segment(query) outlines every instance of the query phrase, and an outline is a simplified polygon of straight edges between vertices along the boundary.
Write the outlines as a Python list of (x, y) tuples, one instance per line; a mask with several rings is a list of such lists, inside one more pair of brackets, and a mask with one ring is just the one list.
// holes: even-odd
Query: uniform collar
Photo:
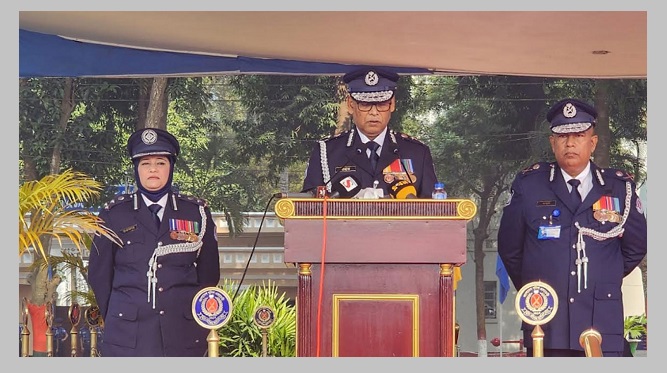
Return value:
[(593, 187), (593, 180), (591, 172), (591, 162), (589, 161), (583, 171), (575, 177), (569, 175), (561, 168), (560, 170), (566, 184), (569, 180), (577, 178), (581, 183), (579, 187), (580, 194), (584, 200), (587, 195)]
[(161, 197), (158, 201), (154, 202), (149, 199), (142, 193), (141, 195), (145, 205), (148, 206), (156, 203), (160, 205), (162, 208), (161, 212), (162, 211), (163, 211), (166, 205), (169, 193), (166, 194)]
[[(385, 128), (373, 141), (377, 143), (382, 147), (385, 139), (388, 128), (389, 127), (385, 127)], [(358, 131), (359, 136), (362, 143), (365, 144), (371, 141), (367, 136), (360, 131)]]

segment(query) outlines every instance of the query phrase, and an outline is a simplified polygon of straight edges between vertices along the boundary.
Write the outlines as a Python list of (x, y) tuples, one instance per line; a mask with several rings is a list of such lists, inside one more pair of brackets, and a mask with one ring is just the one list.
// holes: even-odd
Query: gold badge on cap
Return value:
[(374, 86), (378, 84), (379, 82), (379, 78), (377, 74), (373, 71), (370, 71), (366, 74), (365, 79), (365, 84), (369, 86)]
[(142, 132), (141, 138), (143, 143), (147, 145), (149, 145), (154, 144), (157, 140), (158, 137), (156, 132), (154, 130), (150, 129), (146, 129), (146, 130)]
[(576, 116), (577, 115), (577, 111), (575, 106), (571, 103), (567, 103), (563, 108), (563, 115), (567, 118), (572, 118)]

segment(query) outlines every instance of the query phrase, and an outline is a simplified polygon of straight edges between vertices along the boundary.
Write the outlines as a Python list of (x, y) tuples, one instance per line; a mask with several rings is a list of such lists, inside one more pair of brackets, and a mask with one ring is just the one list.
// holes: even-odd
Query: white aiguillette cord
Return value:
[(619, 224), (606, 233), (596, 231), (592, 229), (580, 226), (578, 222), (574, 223), (578, 230), (578, 239), (576, 244), (577, 256), (575, 263), (577, 266), (578, 288), (578, 293), (581, 293), (581, 283), (582, 263), (583, 265), (583, 271), (584, 289), (587, 289), (587, 272), (589, 259), (586, 254), (585, 247), (585, 243), (583, 237), (585, 235), (589, 236), (599, 241), (620, 236), (624, 231), (623, 226), (628, 218), (630, 210), (630, 204), (632, 195), (632, 191), (630, 182), (626, 182), (626, 193), (624, 213)]

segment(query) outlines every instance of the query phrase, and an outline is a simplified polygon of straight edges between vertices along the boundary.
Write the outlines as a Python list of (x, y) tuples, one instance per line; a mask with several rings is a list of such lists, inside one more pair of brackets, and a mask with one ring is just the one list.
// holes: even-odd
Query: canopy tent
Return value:
[[(58, 36), (33, 32), (26, 30), (19, 30), (20, 49), (19, 54), (19, 77), (50, 77), (121, 76), (125, 77), (138, 76), (174, 76), (255, 73), (270, 74), (305, 74), (314, 75), (323, 74), (332, 75), (344, 73), (353, 69), (355, 65), (348, 65), (332, 63), (321, 63), (274, 59), (214, 56), (189, 53), (170, 52), (111, 46), (75, 41)], [(397, 73), (410, 74), (430, 74), (429, 70), (417, 68), (393, 68)]]
[(359, 65), (379, 65), (393, 68), (402, 74), (478, 74), (584, 78), (647, 78), (647, 11), (396, 11), (378, 12), (356, 11), (59, 11), (20, 11), (19, 16), (20, 77), (41, 76), (103, 76), (208, 75), (231, 73), (342, 74)]

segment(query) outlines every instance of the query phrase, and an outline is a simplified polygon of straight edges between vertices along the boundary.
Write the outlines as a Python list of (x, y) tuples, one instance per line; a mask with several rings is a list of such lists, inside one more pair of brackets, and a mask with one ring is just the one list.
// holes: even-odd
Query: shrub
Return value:
[[(220, 356), (246, 357), (251, 356), (262, 357), (262, 331), (254, 322), (255, 311), (261, 306), (268, 306), (274, 311), (275, 321), (271, 327), (267, 329), (267, 356), (280, 357), (291, 357), (296, 356), (296, 310), (284, 293), (279, 295), (275, 282), (263, 282), (261, 286), (251, 285), (239, 293), (232, 301), (232, 312), (231, 319), (222, 327), (218, 331), (220, 342)], [(238, 285), (231, 281), (225, 280), (220, 287), (231, 297), (234, 297)]]

